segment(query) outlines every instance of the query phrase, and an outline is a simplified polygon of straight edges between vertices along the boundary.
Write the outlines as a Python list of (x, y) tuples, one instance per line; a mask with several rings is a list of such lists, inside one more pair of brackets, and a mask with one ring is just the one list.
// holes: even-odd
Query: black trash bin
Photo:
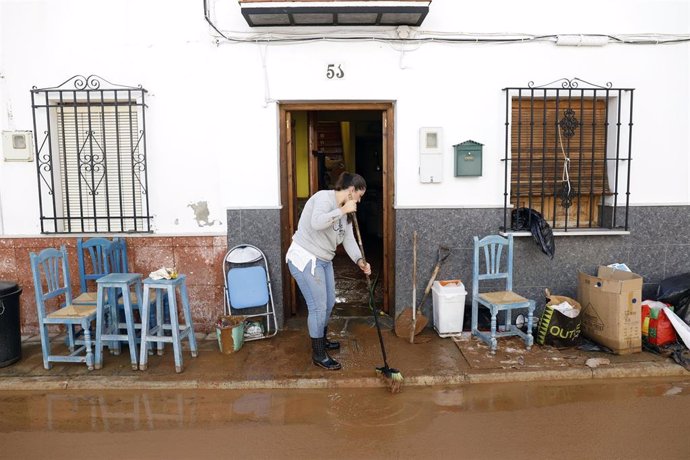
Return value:
[(15, 282), (0, 281), (0, 367), (4, 367), (12, 364), (18, 361), (21, 357), (21, 344), (20, 313), (19, 298), (22, 290)]

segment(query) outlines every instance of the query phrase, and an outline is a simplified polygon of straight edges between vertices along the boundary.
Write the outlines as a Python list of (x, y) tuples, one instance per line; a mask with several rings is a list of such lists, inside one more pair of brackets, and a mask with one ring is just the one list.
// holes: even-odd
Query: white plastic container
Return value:
[(444, 281), (435, 281), (432, 286), (433, 310), (434, 327), (440, 337), (448, 337), (462, 334), (464, 313), (466, 295), (467, 293), (463, 284), (460, 280), (446, 280)]

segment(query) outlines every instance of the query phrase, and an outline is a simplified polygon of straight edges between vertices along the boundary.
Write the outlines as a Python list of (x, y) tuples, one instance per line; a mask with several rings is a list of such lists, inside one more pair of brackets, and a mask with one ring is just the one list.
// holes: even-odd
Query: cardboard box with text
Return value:
[(643, 279), (640, 275), (600, 265), (597, 276), (593, 276), (580, 272), (578, 278), (577, 299), (582, 307), (582, 331), (584, 336), (611, 349), (617, 354), (629, 354), (641, 351), (641, 294)]

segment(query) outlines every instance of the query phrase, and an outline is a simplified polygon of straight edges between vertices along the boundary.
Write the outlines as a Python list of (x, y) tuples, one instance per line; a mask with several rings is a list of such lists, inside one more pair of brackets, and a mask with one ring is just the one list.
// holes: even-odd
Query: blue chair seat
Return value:
[(266, 273), (263, 267), (256, 266), (230, 269), (227, 276), (228, 280), (230, 303), (233, 308), (240, 309), (249, 308), (266, 305), (269, 301), (269, 295), (267, 287), (267, 280)]

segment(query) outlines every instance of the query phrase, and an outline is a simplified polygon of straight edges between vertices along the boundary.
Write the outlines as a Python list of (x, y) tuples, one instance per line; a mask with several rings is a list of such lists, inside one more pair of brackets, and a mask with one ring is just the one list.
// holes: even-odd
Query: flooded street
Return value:
[(241, 458), (291, 458), (318, 457), (349, 458), (634, 458), (690, 458), (690, 439), (683, 428), (690, 412), (690, 379), (637, 380), (613, 380), (594, 382), (471, 385), (433, 388), (408, 388), (396, 396), (379, 389), (223, 391), (196, 391), (22, 392), (0, 392), (0, 458), (12, 459), (96, 457), (100, 459)]

